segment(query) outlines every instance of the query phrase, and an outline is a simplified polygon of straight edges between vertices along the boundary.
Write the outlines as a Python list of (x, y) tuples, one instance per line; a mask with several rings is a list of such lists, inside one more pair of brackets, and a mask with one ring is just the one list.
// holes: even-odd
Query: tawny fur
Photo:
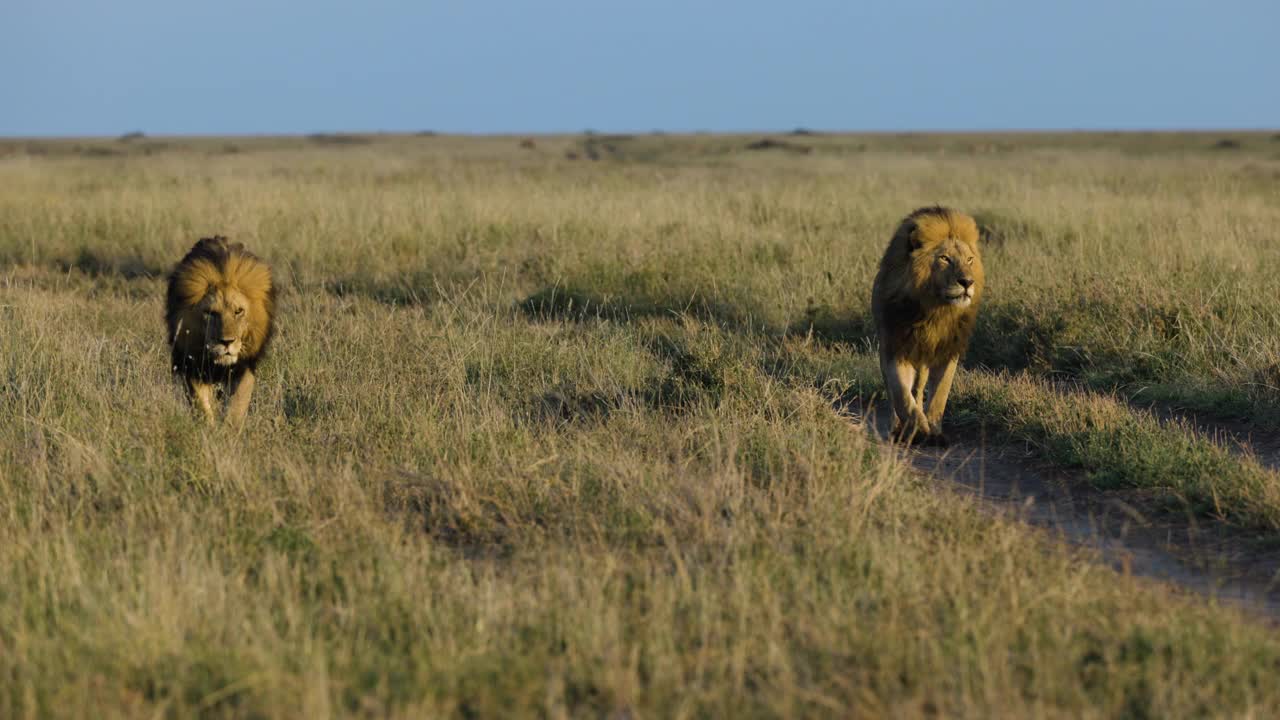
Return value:
[(234, 426), (243, 422), (255, 381), (254, 372), (272, 337), (275, 308), (275, 288), (270, 267), (237, 243), (230, 243), (221, 235), (198, 241), (170, 274), (166, 299), (166, 317), (173, 372), (183, 378), (193, 403), (200, 407), (210, 424), (216, 421), (215, 396), (220, 389), (227, 400), (226, 421)]
[(984, 274), (978, 243), (978, 230), (972, 216), (944, 207), (928, 207), (916, 210), (902, 221), (886, 249), (872, 291), (872, 312), (880, 348), (880, 365), (895, 417), (894, 432), (899, 437), (942, 441), (941, 421), (958, 361), (965, 350), (974, 327), (984, 285)]

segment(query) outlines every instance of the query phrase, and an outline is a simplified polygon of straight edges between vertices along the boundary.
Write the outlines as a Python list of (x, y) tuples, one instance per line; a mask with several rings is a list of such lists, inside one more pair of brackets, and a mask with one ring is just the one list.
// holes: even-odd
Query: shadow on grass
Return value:
[[(1188, 332), (1218, 322), (1210, 309), (1146, 302), (1133, 303), (1117, 297), (1106, 296), (1063, 303), (1033, 300), (986, 303), (982, 308), (968, 349), (961, 362), (965, 368), (1030, 373), (1056, 381), (1072, 381), (1098, 391), (1115, 391), (1125, 395), (1158, 387), (1161, 401), (1182, 403), (1201, 411), (1234, 416), (1244, 411), (1267, 427), (1276, 428), (1280, 398), (1268, 399), (1262, 391), (1220, 383), (1194, 382), (1194, 377), (1211, 377), (1206, 368), (1189, 367), (1184, 347)], [(843, 308), (811, 302), (801, 315), (783, 326), (759, 319), (766, 316), (749, 299), (736, 297), (722, 287), (712, 291), (695, 287), (673, 292), (662, 278), (649, 273), (635, 273), (585, 287), (574, 283), (548, 286), (517, 303), (519, 312), (538, 320), (634, 322), (646, 318), (693, 318), (716, 325), (726, 331), (767, 343), (797, 337), (823, 346), (873, 352), (877, 345), (869, 307)], [(602, 402), (596, 397), (551, 404), (570, 415), (598, 415)], [(1030, 230), (1010, 231), (1010, 222), (993, 221), (990, 232), (1024, 234)], [(1275, 386), (1269, 377), (1260, 377), (1258, 385)], [(1118, 333), (1118, 321), (1129, 331)], [(1146, 339), (1135, 345), (1134, 335)]]
[[(984, 307), (961, 365), (971, 369), (1028, 373), (1047, 380), (1064, 390), (1114, 393), (1137, 407), (1154, 404), (1212, 415), (1218, 418), (1244, 420), (1258, 430), (1280, 430), (1280, 391), (1269, 367), (1255, 369), (1252, 384), (1219, 379), (1218, 369), (1205, 367), (1205, 357), (1188, 358), (1187, 343), (1194, 341), (1195, 327), (1213, 327), (1213, 320), (1204, 317), (1188, 320), (1188, 309), (1148, 303), (1130, 307), (1107, 301), (1082, 301), (1056, 308), (1018, 303), (999, 303)], [(1135, 335), (1144, 338), (1141, 342), (1132, 340)]]
[(406, 272), (385, 279), (353, 275), (325, 281), (322, 286), (327, 293), (339, 298), (365, 298), (394, 307), (427, 306), (462, 293), (477, 283), (479, 275), (462, 272), (446, 273), (422, 271)]
[(873, 350), (876, 345), (876, 335), (873, 321), (869, 309), (860, 311), (843, 311), (824, 304), (819, 305), (811, 302), (802, 316), (788, 325), (784, 333), (786, 337), (805, 337), (821, 343), (830, 345), (841, 344), (851, 345), (860, 350), (867, 351)]
[[(994, 303), (983, 306), (962, 363), (965, 367), (1013, 371), (1028, 371), (1044, 375), (1068, 378), (1088, 378), (1093, 382), (1115, 385), (1145, 381), (1166, 375), (1178, 358), (1175, 347), (1163, 353), (1125, 353), (1119, 348), (1109, 348), (1087, 342), (1088, 337), (1099, 334), (1096, 330), (1119, 310), (1113, 306), (1101, 304), (1048, 310), (1018, 303)], [(808, 337), (825, 344), (849, 344), (862, 351), (873, 352), (877, 344), (874, 324), (869, 309), (843, 312), (827, 306), (809, 306), (803, 316), (787, 327), (786, 335)], [(1162, 316), (1169, 313), (1149, 308), (1150, 322), (1158, 324), (1167, 322)]]
[(128, 280), (158, 278), (167, 274), (169, 269), (150, 264), (135, 255), (113, 256), (104, 255), (87, 248), (81, 248), (73, 259), (56, 261), (57, 266), (61, 272), (79, 271), (93, 278), (116, 277)]
[[(386, 480), (383, 500), (388, 510), (447, 546), (469, 556), (502, 557), (530, 541), (579, 533), (583, 523), (567, 519), (580, 517), (584, 510), (603, 520), (589, 531), (640, 545), (660, 540), (653, 532), (655, 518), (665, 512), (662, 500), (636, 509), (622, 500), (614, 484), (592, 477), (598, 473), (588, 464), (578, 467), (569, 462), (567, 471), (577, 490), (565, 493), (552, 492), (532, 502), (521, 495), (511, 478), (494, 475), (462, 483), (427, 472), (400, 472)], [(646, 348), (664, 361), (665, 371), (637, 387), (603, 390), (570, 384), (524, 399), (520, 421), (534, 425), (587, 427), (608, 421), (612, 416), (641, 410), (670, 417), (716, 408), (730, 390), (729, 374), (741, 365), (739, 355), (715, 351), (703, 352), (677, 335), (659, 334), (649, 339)]]
[(530, 419), (536, 422), (567, 423), (602, 421), (623, 408), (640, 407), (664, 413), (684, 414), (699, 406), (716, 406), (724, 397), (728, 386), (727, 377), (728, 366), (732, 358), (721, 356), (710, 358), (700, 356), (681, 340), (659, 335), (648, 342), (648, 350), (663, 360), (670, 369), (664, 376), (643, 387), (608, 393), (596, 390), (580, 391), (570, 384), (539, 396), (530, 403)]
[(282, 399), (282, 411), (287, 422), (292, 423), (319, 421), (332, 412), (332, 405), (318, 393), (310, 389), (299, 386), (290, 386), (285, 389)]
[[(581, 322), (603, 320), (625, 323), (640, 319), (692, 317), (742, 335), (771, 339), (803, 337), (824, 345), (849, 345), (861, 351), (872, 351), (876, 346), (876, 334), (869, 308), (843, 309), (824, 304), (811, 303), (799, 317), (782, 327), (758, 320), (762, 313), (750, 305), (732, 304), (695, 290), (683, 298), (643, 292), (633, 294), (582, 290), (572, 285), (555, 285), (536, 292), (517, 304), (520, 311), (533, 319)], [(1019, 304), (1000, 304), (983, 306), (964, 365), (998, 370), (1029, 371), (1078, 377), (1103, 358), (1133, 374), (1116, 380), (1135, 379), (1164, 370), (1161, 358), (1149, 357), (1144, 360), (1116, 357), (1072, 343), (1080, 313), (1051, 314)], [(1092, 314), (1102, 317), (1115, 309), (1098, 308)]]
[(442, 296), (434, 276), (420, 273), (410, 273), (391, 281), (377, 281), (360, 278), (341, 278), (324, 282), (323, 288), (333, 296), (341, 298), (364, 297), (387, 305), (400, 306), (427, 305), (438, 300)]
[(750, 306), (733, 304), (715, 298), (696, 290), (685, 297), (640, 291), (626, 294), (604, 293), (583, 289), (570, 285), (554, 285), (535, 292), (517, 304), (517, 309), (528, 317), (538, 320), (561, 320), (575, 322), (606, 320), (625, 323), (644, 318), (667, 318), (690, 317), (717, 325), (729, 330), (749, 334), (777, 332), (759, 320), (762, 314)]

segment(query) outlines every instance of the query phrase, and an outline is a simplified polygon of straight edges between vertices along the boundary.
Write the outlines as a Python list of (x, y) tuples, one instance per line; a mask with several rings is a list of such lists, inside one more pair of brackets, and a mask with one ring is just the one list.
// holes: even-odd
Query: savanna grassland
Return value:
[[(1131, 489), (1146, 507), (1229, 528), (1273, 549), (1280, 530), (1280, 474), (1246, 453), (1147, 415), (1144, 402), (1193, 410), (1272, 433), (1280, 424), (1280, 137), (1261, 134), (856, 136), (782, 135), (749, 150), (761, 136), (367, 137), (3, 141), (0, 162), (0, 717), (687, 716), (1264, 717), (1280, 713), (1280, 630), (1255, 614), (1113, 570), (1094, 555), (944, 491), (839, 411), (843, 403), (880, 392), (867, 304), (875, 265), (896, 222), (914, 207), (943, 202), (975, 213), (983, 226), (988, 289), (979, 325), (947, 415), (950, 435), (1020, 444), (1088, 489)], [(282, 297), (278, 333), (242, 433), (204, 429), (170, 378), (162, 324), (163, 275), (197, 238), (220, 232), (274, 263)]]

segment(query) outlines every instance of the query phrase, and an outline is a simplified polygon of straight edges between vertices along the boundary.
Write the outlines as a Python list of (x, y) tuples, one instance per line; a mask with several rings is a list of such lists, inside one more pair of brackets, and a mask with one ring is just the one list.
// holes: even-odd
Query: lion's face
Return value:
[(941, 303), (963, 308), (970, 306), (980, 295), (983, 283), (983, 270), (980, 257), (969, 243), (949, 237), (932, 248), (923, 248), (920, 252), (925, 254), (929, 267), (929, 287)]
[(985, 280), (978, 244), (977, 225), (970, 216), (941, 207), (920, 209), (908, 216), (899, 227), (882, 261), (881, 275), (876, 280), (883, 293), (908, 297), (927, 308), (947, 307), (959, 310), (974, 307), (980, 299)]
[(171, 274), (166, 303), (166, 320), (173, 345), (174, 370), (202, 372), (199, 368), (219, 367), (228, 369), (246, 363), (251, 367), (261, 355), (272, 333), (272, 317), (274, 309), (274, 291), (270, 268), (237, 244), (228, 244), (223, 237), (200, 240)]
[(195, 309), (200, 315), (203, 325), (204, 347), (215, 364), (225, 366), (234, 365), (239, 359), (244, 347), (244, 342), (249, 326), (248, 321), (249, 299), (235, 288), (214, 288)]

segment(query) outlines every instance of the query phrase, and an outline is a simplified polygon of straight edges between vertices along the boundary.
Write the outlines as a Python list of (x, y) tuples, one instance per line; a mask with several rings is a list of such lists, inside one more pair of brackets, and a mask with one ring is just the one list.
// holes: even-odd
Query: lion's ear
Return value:
[(918, 231), (918, 224), (913, 220), (908, 219), (902, 223), (897, 234), (905, 238), (906, 245), (909, 251), (913, 252), (919, 249), (923, 246), (923, 242)]

